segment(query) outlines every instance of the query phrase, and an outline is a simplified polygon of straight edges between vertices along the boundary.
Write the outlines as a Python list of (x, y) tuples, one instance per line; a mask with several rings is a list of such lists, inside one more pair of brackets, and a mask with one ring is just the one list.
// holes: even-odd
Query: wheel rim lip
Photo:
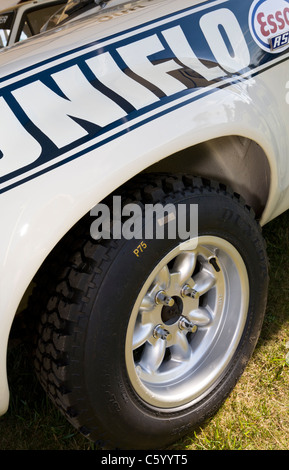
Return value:
[[(222, 379), (237, 348), (243, 332), (247, 317), (249, 302), (249, 283), (246, 266), (241, 256), (234, 246), (225, 239), (214, 236), (201, 236), (182, 243), (168, 253), (157, 265), (148, 277), (141, 290), (133, 307), (128, 325), (125, 348), (125, 357), (128, 376), (135, 392), (150, 406), (170, 412), (174, 410), (186, 408), (198, 402), (211, 392)], [(197, 364), (193, 359), (190, 365), (179, 369), (176, 378), (162, 382), (155, 379), (157, 374), (147, 379), (139, 377), (133, 357), (132, 344), (135, 325), (141, 302), (149, 287), (159, 271), (178, 255), (185, 251), (193, 251), (199, 247), (208, 247), (212, 249), (218, 249), (233, 266), (234, 276), (238, 278), (239, 291), (235, 301), (232, 290), (237, 285), (231, 285), (229, 269), (223, 271), (225, 286), (224, 302), (221, 308), (223, 320), (219, 324), (201, 355)], [(228, 314), (233, 305), (235, 318), (230, 319)], [(226, 327), (232, 331), (228, 334), (224, 333)], [(226, 340), (224, 346), (220, 346), (225, 338)]]

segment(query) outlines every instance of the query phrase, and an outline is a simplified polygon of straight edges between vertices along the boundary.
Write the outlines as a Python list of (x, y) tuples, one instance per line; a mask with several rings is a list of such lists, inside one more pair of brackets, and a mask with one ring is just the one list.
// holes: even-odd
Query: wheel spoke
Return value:
[(175, 344), (172, 345), (170, 349), (171, 355), (171, 360), (178, 362), (188, 361), (191, 356), (191, 348), (188, 342), (187, 337), (183, 332), (179, 331), (176, 335), (176, 340)]
[(170, 283), (170, 273), (167, 265), (165, 265), (159, 272), (156, 277), (154, 281), (154, 284), (158, 286), (160, 289), (165, 290), (169, 287)]
[(149, 323), (145, 324), (137, 323), (134, 331), (133, 338), (133, 345), (132, 343), (133, 351), (141, 346), (151, 337), (153, 329), (153, 324)]
[(140, 311), (143, 312), (150, 311), (155, 307), (155, 303), (153, 298), (148, 295), (145, 295), (145, 296), (142, 300), (140, 307)]
[(210, 324), (212, 320), (212, 318), (210, 314), (205, 308), (200, 307), (198, 308), (193, 310), (188, 316), (190, 321), (196, 325), (199, 326), (206, 326)]
[(193, 287), (195, 291), (199, 292), (199, 296), (204, 294), (210, 290), (215, 284), (216, 283), (216, 279), (211, 272), (204, 270), (199, 272), (195, 275), (193, 279), (195, 283)]
[(193, 273), (196, 265), (197, 256), (196, 253), (192, 252), (184, 252), (177, 256), (177, 257), (173, 266), (173, 271), (174, 273), (178, 273), (178, 283), (181, 287), (187, 281), (189, 280)]
[(164, 359), (166, 348), (166, 341), (162, 339), (158, 339), (152, 344), (148, 342), (146, 344), (139, 364), (146, 372), (151, 373), (156, 372), (162, 363)]

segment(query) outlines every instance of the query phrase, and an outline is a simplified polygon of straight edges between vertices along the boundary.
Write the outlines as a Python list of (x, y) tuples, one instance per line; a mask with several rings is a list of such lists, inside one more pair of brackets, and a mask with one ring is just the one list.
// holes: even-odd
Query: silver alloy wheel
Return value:
[(246, 321), (249, 299), (249, 285), (246, 267), (238, 251), (226, 240), (213, 236), (202, 236), (183, 243), (167, 254), (155, 268), (146, 281), (134, 305), (128, 326), (126, 342), (126, 365), (131, 384), (138, 395), (148, 404), (166, 411), (171, 411), (176, 408), (185, 408), (200, 400), (211, 391), (222, 378), (227, 367), (238, 346)]

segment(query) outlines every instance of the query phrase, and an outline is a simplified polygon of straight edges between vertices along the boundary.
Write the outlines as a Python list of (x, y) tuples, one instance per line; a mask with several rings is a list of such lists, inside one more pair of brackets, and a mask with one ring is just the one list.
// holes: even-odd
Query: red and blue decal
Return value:
[(285, 51), (289, 46), (289, 0), (255, 0), (251, 6), (249, 14), (249, 25), (252, 36), (259, 47), (265, 51), (271, 53), (279, 53)]

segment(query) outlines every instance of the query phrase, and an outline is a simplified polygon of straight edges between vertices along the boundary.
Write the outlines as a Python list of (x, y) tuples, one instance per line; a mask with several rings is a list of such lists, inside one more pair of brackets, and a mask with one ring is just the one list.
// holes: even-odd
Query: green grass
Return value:
[[(264, 229), (270, 263), (270, 285), (266, 318), (256, 350), (243, 376), (230, 396), (214, 417), (204, 426), (170, 448), (176, 450), (287, 450), (289, 446), (289, 260), (289, 211), (268, 224)], [(25, 345), (19, 343), (12, 348), (8, 357), (11, 400), (8, 412), (0, 418), (0, 450), (98, 450), (94, 445), (75, 431), (49, 401), (35, 379)]]

